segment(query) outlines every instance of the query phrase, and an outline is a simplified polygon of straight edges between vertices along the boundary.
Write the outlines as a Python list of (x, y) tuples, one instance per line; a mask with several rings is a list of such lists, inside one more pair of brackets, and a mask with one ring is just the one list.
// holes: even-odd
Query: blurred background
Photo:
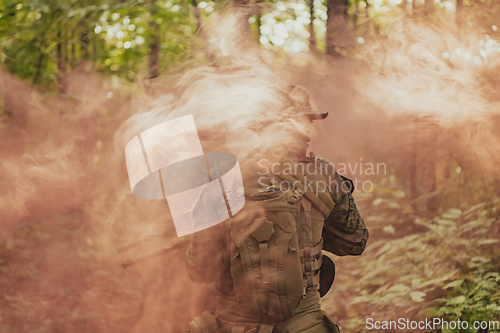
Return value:
[[(500, 320), (500, 175), (500, 30), (500, 3), (495, 0), (309, 0), (279, 1), (90, 0), (0, 0), (0, 332), (184, 332), (190, 320), (205, 309), (214, 309), (215, 288), (191, 283), (184, 268), (184, 244), (165, 254), (123, 269), (120, 263), (139, 253), (117, 254), (117, 248), (153, 235), (175, 236), (165, 203), (135, 199), (130, 190), (124, 161), (122, 129), (127, 119), (169, 103), (169, 94), (185, 73), (195, 68), (214, 73), (234, 64), (262, 64), (281, 73), (284, 79), (307, 87), (319, 110), (331, 112), (326, 121), (317, 122), (310, 149), (336, 166), (339, 172), (358, 181), (355, 197), (371, 234), (365, 253), (359, 257), (332, 257), (337, 265), (337, 279), (321, 305), (344, 332), (366, 332), (365, 319), (388, 320), (441, 317), (450, 320)], [(158, 248), (170, 246), (158, 237)]]

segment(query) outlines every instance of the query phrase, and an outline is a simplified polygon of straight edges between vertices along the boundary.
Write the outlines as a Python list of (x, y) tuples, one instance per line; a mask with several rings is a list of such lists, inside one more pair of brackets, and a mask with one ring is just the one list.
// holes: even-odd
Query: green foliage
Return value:
[[(103, 0), (6, 0), (0, 3), (0, 60), (7, 70), (44, 88), (54, 90), (65, 73), (85, 61), (92, 63), (94, 67), (105, 73), (132, 80), (139, 76), (148, 76), (150, 48), (153, 43), (159, 43), (161, 73), (196, 56), (205, 44), (210, 43), (210, 36), (200, 36), (207, 40), (196, 42), (199, 23), (192, 13), (193, 5), (197, 4), (203, 20), (209, 25), (217, 25), (220, 10), (228, 3), (218, 2), (167, 0), (123, 0), (119, 1)], [(250, 19), (251, 38), (260, 41), (264, 47), (293, 54), (298, 53), (302, 60), (309, 47), (309, 23), (312, 18), (318, 52), (325, 52), (325, 44), (327, 16), (326, 0), (313, 0), (314, 12), (311, 18), (308, 1), (301, 0), (287, 1), (270, 1), (263, 3)], [(348, 14), (353, 40), (352, 51), (364, 43), (365, 39), (386, 34), (401, 15), (402, 11), (398, 0), (369, 0), (365, 1), (348, 1)], [(464, 6), (470, 10), (464, 11), (464, 29), (474, 30), (480, 27), (494, 39), (500, 23), (496, 21), (499, 8), (493, 0), (466, 0)], [(435, 2), (433, 18), (437, 20), (444, 17), (451, 20), (454, 14), (452, 1)], [(417, 3), (418, 10), (423, 4)]]
[[(498, 223), (500, 204), (495, 184), (465, 172), (457, 165), (446, 165), (444, 180), (437, 184), (437, 190), (410, 200), (405, 190), (409, 187), (402, 180), (409, 170), (403, 167), (377, 182), (375, 192), (358, 194), (357, 199), (372, 235), (366, 251), (358, 260), (337, 260), (340, 269), (337, 284), (343, 288), (336, 291), (335, 302), (325, 298), (323, 306), (342, 326), (357, 332), (363, 332), (366, 316), (390, 320), (404, 316), (414, 318), (438, 316), (453, 320), (500, 320), (499, 271), (500, 267), (499, 232)], [(195, 57), (206, 44), (212, 43), (211, 36), (199, 36), (199, 23), (192, 12), (194, 2), (175, 0), (146, 1), (142, 0), (5, 0), (0, 3), (0, 62), (6, 70), (49, 91), (61, 91), (61, 82), (66, 72), (76, 68), (83, 62), (112, 77), (130, 80), (149, 75), (149, 57), (155, 44), (159, 47), (160, 73)], [(259, 39), (264, 48), (304, 55), (308, 48), (310, 14), (307, 1), (298, 0), (289, 2), (268, 1), (249, 20), (253, 39)], [(353, 34), (360, 46), (368, 38), (378, 38), (388, 33), (402, 13), (401, 8), (387, 0), (370, 1), (349, 3), (349, 12)], [(464, 3), (464, 29), (482, 29), (494, 40), (500, 32), (499, 8), (493, 0), (471, 0)], [(327, 15), (325, 0), (314, 0), (314, 26), (318, 51), (324, 52)], [(221, 14), (217, 13), (225, 3), (199, 1), (197, 5), (206, 26), (216, 27)], [(452, 18), (455, 13), (437, 4), (431, 19)], [(429, 201), (435, 203), (436, 210), (427, 209)], [(359, 15), (354, 26), (353, 17), (356, 11)], [(367, 2), (370, 8), (366, 14), (364, 6)], [(488, 35), (480, 43), (489, 43)]]
[[(500, 201), (496, 199), (474, 205), (466, 210), (454, 208), (448, 209), (434, 217), (419, 216), (406, 198), (404, 192), (396, 189), (396, 182), (394, 177), (388, 188), (377, 187), (373, 193), (361, 193), (357, 198), (371, 234), (365, 253), (359, 259), (339, 261), (341, 274), (338, 283), (342, 288), (334, 299), (352, 299), (348, 305), (332, 304), (324, 299), (324, 307), (333, 313), (346, 313), (348, 318), (335, 318), (343, 325), (353, 331), (366, 332), (364, 318), (369, 317), (384, 320), (396, 320), (401, 317), (417, 319), (440, 317), (450, 320), (462, 319), (471, 322), (475, 320), (500, 320), (499, 313), (500, 308), (499, 281), (500, 255), (498, 222)], [(352, 298), (352, 292), (359, 296)]]
[(160, 1), (144, 6), (126, 7), (118, 11), (106, 11), (100, 18), (94, 29), (100, 43), (99, 52), (97, 59), (98, 68), (106, 72), (130, 79), (147, 70), (148, 66), (147, 57), (150, 51), (150, 44), (155, 42), (156, 37), (159, 42), (161, 59), (160, 72), (185, 60), (188, 55), (189, 41), (186, 37), (192, 35), (195, 30), (195, 25), (190, 15), (190, 5), (176, 1)]
[(55, 88), (58, 80), (68, 71), (83, 61), (91, 61), (101, 71), (129, 79), (133, 79), (142, 72), (147, 72), (150, 43), (158, 42), (160, 51), (160, 72), (186, 59), (190, 41), (187, 37), (193, 35), (197, 27), (190, 12), (191, 4), (176, 0), (170, 1), (157, 1), (150, 3), (131, 1), (83, 0), (50, 1), (24, 0), (22, 1), (5, 1), (0, 8), (0, 42), (3, 62), (7, 70), (46, 88)]
[[(468, 266), (473, 266), (475, 269), (466, 274), (462, 279), (455, 280), (445, 285), (443, 289), (451, 290), (446, 297), (435, 300), (436, 306), (429, 309), (428, 314), (434, 317), (445, 317), (454, 320), (460, 319), (471, 323), (475, 321), (483, 321), (500, 320), (500, 296), (499, 292), (500, 284), (500, 276), (491, 263), (490, 259), (478, 257), (473, 259)], [(493, 244), (498, 243), (498, 240), (484, 240), (481, 244)]]

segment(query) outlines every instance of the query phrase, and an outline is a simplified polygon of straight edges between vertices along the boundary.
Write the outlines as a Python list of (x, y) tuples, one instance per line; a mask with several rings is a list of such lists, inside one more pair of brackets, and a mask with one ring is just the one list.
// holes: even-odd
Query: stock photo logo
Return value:
[(126, 164), (132, 192), (136, 197), (144, 199), (166, 199), (168, 203), (178, 238), (210, 227), (228, 219), (240, 211), (245, 203), (242, 175), (237, 158), (234, 154), (223, 152), (204, 152), (202, 148), (194, 120), (192, 115), (187, 115), (154, 126), (144, 131), (130, 140), (125, 147)]

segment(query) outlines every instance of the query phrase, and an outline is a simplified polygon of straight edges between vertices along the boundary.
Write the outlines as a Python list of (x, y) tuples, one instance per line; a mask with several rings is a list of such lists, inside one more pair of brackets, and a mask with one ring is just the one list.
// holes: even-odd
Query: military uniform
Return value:
[[(320, 308), (319, 275), (322, 263), (322, 249), (340, 256), (359, 255), (363, 252), (369, 233), (352, 197), (353, 183), (337, 173), (332, 166), (321, 160), (313, 158), (304, 158), (296, 164), (295, 173), (284, 170), (275, 174), (268, 174), (265, 183), (255, 187), (245, 187), (246, 204), (244, 210), (225, 222), (192, 235), (191, 245), (186, 253), (186, 265), (191, 280), (200, 283), (214, 283), (219, 292), (216, 313), (205, 312), (189, 323), (189, 332), (194, 333), (296, 333), (301, 332), (318, 333), (339, 332), (338, 328)], [(197, 205), (204, 205), (206, 196), (202, 193)]]

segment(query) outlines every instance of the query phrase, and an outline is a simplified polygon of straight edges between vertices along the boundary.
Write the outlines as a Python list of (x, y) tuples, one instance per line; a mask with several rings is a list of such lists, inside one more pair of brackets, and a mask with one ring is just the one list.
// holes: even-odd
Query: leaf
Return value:
[(394, 245), (391, 243), (388, 242), (378, 251), (377, 256), (379, 257), (384, 253), (394, 248)]
[(500, 241), (497, 239), (482, 239), (484, 240), (479, 240), (475, 243), (478, 245), (482, 245), (498, 243)]
[(451, 299), (450, 300), (449, 302), (448, 300), (448, 304), (462, 304), (466, 299), (467, 298), (463, 295), (461, 295), (456, 297), (455, 297)]
[(464, 280), (455, 280), (457, 281), (453, 281), (447, 284), (443, 287), (445, 289), (458, 286), (462, 284)]
[(439, 308), (438, 313), (437, 311), (437, 316), (441, 316), (452, 313), (454, 312), (454, 308), (448, 307), (444, 306), (446, 307), (443, 307)]
[(426, 293), (424, 292), (418, 291), (414, 291), (410, 293), (410, 296), (413, 301), (419, 303), (423, 301), (426, 295)]
[[(475, 296), (482, 297), (490, 296), (491, 293), (486, 290), (481, 290), (477, 292)], [(478, 299), (476, 297), (474, 298)]]
[(455, 222), (447, 219), (437, 219), (437, 223), (441, 225), (446, 225), (455, 226)]
[(404, 198), (405, 196), (405, 192), (400, 190), (397, 190), (393, 192), (393, 196), (397, 198)]
[(444, 276), (434, 279), (423, 282), (418, 285), (416, 285), (413, 287), (420, 289), (429, 285), (437, 284), (443, 282), (447, 280), (455, 274), (456, 274), (458, 270), (455, 270)]
[(490, 272), (486, 274), (485, 273), (484, 279), (487, 279), (491, 277), (495, 277), (499, 276), (499, 273), (497, 272)]
[(442, 217), (446, 219), (455, 219), (460, 217), (462, 213), (463, 212), (459, 209), (451, 209), (446, 213), (442, 214)]
[(398, 203), (394, 202), (390, 202), (388, 205), (388, 207), (396, 209), (402, 208), (401, 207)]
[(492, 290), (496, 289), (496, 283), (492, 281), (485, 281), (483, 285), (482, 284), (482, 288)]
[(479, 256), (471, 258), (471, 261), (475, 262), (486, 263), (490, 262), (491, 260), (490, 258), (480, 257)]
[(365, 221), (374, 222), (382, 222), (386, 220), (386, 219), (380, 216), (374, 215), (370, 216), (367, 216), (365, 219)]
[(478, 209), (484, 206), (485, 206), (486, 203), (483, 202), (483, 203), (478, 204), (472, 207), (464, 213), (464, 216), (469, 214)]
[(392, 234), (396, 233), (395, 232), (395, 230), (393, 226), (391, 225), (387, 225), (389, 226), (385, 226), (382, 230), (387, 233)]
[(375, 199), (372, 203), (373, 206), (377, 206), (381, 204), (379, 203), (382, 203), (383, 199), (382, 198), (379, 198)]
[(410, 289), (410, 287), (403, 284), (396, 284), (387, 290), (388, 292), (405, 293)]

